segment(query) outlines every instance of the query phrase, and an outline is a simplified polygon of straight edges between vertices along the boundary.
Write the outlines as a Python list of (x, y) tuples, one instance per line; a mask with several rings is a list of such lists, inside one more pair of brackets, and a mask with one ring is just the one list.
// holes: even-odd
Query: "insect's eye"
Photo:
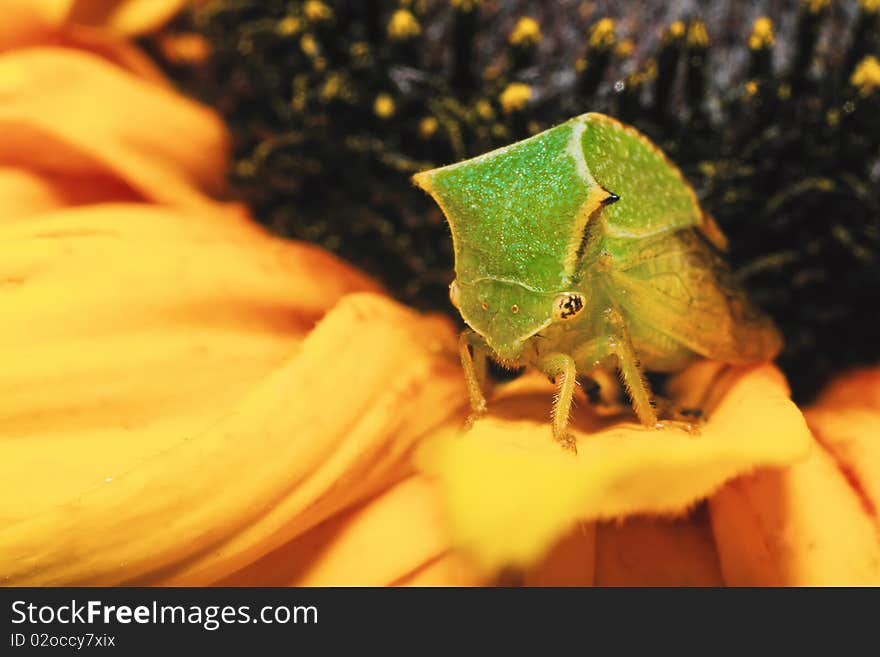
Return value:
[(579, 314), (585, 306), (585, 300), (582, 294), (576, 293), (564, 293), (559, 295), (554, 299), (553, 308), (553, 315), (555, 320), (567, 320)]
[(449, 294), (450, 300), (453, 305), (456, 309), (460, 309), (460, 289), (455, 280), (449, 285)]

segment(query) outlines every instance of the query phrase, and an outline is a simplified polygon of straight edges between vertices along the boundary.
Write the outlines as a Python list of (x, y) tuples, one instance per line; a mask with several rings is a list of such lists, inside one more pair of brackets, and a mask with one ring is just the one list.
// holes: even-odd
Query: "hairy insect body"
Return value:
[(481, 386), (486, 355), (507, 366), (532, 365), (558, 382), (559, 392), (552, 413), (553, 433), (563, 444), (574, 445), (566, 429), (577, 374), (617, 368), (641, 423), (654, 426), (658, 421), (642, 370), (677, 371), (700, 356), (736, 363), (773, 359), (782, 343), (772, 323), (750, 304), (723, 260), (724, 237), (700, 206), (678, 170), (643, 135), (603, 115), (586, 114), (524, 141), (455, 165), (418, 174), (414, 180), (437, 200), (451, 225), (456, 261), (456, 277), (449, 296), (469, 327), (461, 339), (461, 355), (475, 414), (486, 409)]

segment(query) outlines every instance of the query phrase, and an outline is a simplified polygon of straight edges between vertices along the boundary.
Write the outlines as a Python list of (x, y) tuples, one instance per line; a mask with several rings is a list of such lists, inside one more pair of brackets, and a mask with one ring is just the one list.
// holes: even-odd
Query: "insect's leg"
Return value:
[(571, 356), (560, 353), (555, 353), (543, 357), (538, 364), (539, 369), (547, 375), (553, 377), (557, 381), (558, 391), (552, 408), (552, 426), (554, 438), (566, 449), (576, 452), (576, 445), (574, 437), (568, 432), (568, 426), (574, 392), (577, 384), (577, 375), (575, 362)]
[(617, 310), (612, 309), (608, 313), (608, 321), (613, 330), (611, 348), (616, 357), (623, 382), (630, 396), (635, 413), (644, 426), (657, 427), (657, 415), (652, 403), (652, 397), (649, 385), (642, 372), (630, 335), (623, 318)]
[(642, 374), (633, 345), (623, 319), (617, 310), (611, 309), (606, 314), (608, 335), (592, 339), (579, 347), (573, 355), (582, 370), (590, 370), (600, 366), (604, 360), (611, 356), (615, 357), (622, 380), (630, 396), (635, 413), (642, 424), (653, 427), (657, 426), (657, 415), (651, 403), (652, 396), (647, 382)]
[[(459, 352), (470, 400), (472, 412), (466, 425), (470, 426), (474, 420), (486, 412), (486, 400), (482, 390), (482, 384), (486, 379), (487, 359), (485, 346), (481, 345), (479, 338), (474, 332), (468, 329), (461, 333), (459, 339)], [(470, 353), (473, 346), (474, 356)]]

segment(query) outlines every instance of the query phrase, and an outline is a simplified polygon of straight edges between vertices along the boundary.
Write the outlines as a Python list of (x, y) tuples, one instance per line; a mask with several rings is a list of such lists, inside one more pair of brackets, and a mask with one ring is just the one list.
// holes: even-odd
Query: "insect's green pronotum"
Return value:
[(726, 240), (677, 169), (652, 142), (632, 128), (601, 114), (590, 113), (577, 117), (533, 137), (463, 162), (417, 174), (413, 180), (436, 199), (450, 224), (454, 246), (456, 279), (450, 286), (450, 297), (469, 327), (461, 336), (460, 351), (475, 416), (487, 409), (480, 383), (485, 380), (486, 355), (507, 366), (533, 366), (557, 381), (559, 390), (552, 412), (553, 434), (563, 445), (574, 447), (567, 428), (577, 375), (617, 367), (637, 415), (643, 425), (657, 426), (657, 414), (642, 369), (674, 372), (700, 356), (735, 364), (771, 360), (781, 348), (781, 338), (770, 320), (752, 306), (732, 276), (722, 256)]

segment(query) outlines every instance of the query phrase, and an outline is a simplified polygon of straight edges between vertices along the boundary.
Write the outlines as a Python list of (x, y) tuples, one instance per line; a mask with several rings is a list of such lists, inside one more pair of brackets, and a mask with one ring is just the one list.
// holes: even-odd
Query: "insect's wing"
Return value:
[(782, 339), (771, 320), (751, 303), (724, 261), (704, 239), (693, 230), (686, 230), (661, 239), (647, 240), (634, 249), (610, 274), (612, 294), (624, 311), (704, 357), (738, 364), (764, 361), (774, 358), (782, 347)]

